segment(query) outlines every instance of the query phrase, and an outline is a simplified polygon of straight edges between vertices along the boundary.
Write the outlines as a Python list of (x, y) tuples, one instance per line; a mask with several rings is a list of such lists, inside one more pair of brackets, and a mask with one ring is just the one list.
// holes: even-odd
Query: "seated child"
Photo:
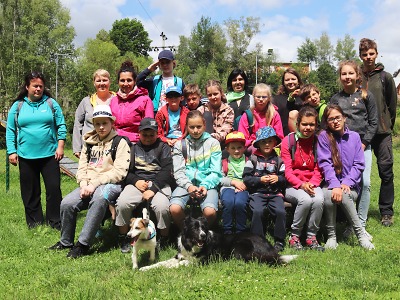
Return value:
[(132, 145), (131, 152), (131, 158), (134, 162), (128, 173), (125, 186), (117, 201), (116, 208), (116, 226), (118, 226), (121, 252), (126, 253), (130, 251), (130, 239), (125, 236), (129, 230), (129, 225), (133, 210), (140, 204), (145, 201), (149, 201), (149, 206), (155, 213), (157, 221), (156, 227), (159, 231), (157, 237), (159, 246), (163, 247), (167, 244), (170, 224), (169, 203), (168, 197), (171, 195), (170, 181), (172, 169), (172, 165), (171, 148), (157, 137), (158, 128), (155, 119), (149, 118), (145, 118), (140, 122), (139, 131), (139, 140), (137, 144)]
[(196, 84), (187, 84), (183, 90), (183, 94), (185, 102), (185, 106), (190, 110), (195, 110), (203, 104), (201, 101), (202, 96), (198, 85)]
[[(75, 258), (87, 254), (92, 240), (100, 226), (106, 212), (109, 202), (113, 202), (119, 195), (122, 189), (121, 185), (127, 174), (130, 162), (130, 147), (128, 143), (125, 139), (121, 139), (118, 145), (115, 155), (115, 161), (112, 157), (112, 143), (117, 134), (113, 127), (115, 119), (108, 105), (98, 105), (94, 108), (93, 115), (93, 124), (95, 129), (85, 134), (83, 138), (84, 142), (79, 162), (78, 170), (76, 176), (78, 182), (80, 186), (65, 197), (61, 203), (61, 236), (60, 241), (48, 249), (54, 250), (71, 249), (66, 257)], [(81, 233), (79, 236), (78, 241), (74, 244), (77, 216), (78, 212), (88, 209)]]
[(172, 147), (176, 141), (181, 139), (185, 136), (186, 122), (186, 116), (189, 111), (186, 107), (182, 106), (182, 102), (183, 98), (181, 89), (176, 86), (171, 86), (167, 88), (166, 94), (166, 98), (167, 104), (160, 109), (157, 113), (155, 118), (157, 122), (158, 126), (158, 135), (161, 140), (167, 144)]
[(210, 226), (214, 224), (216, 220), (218, 207), (218, 186), (222, 177), (221, 170), (221, 150), (219, 142), (215, 139), (211, 137), (210, 133), (205, 132), (205, 121), (202, 114), (197, 110), (188, 112), (186, 124), (188, 136), (180, 141), (177, 141), (173, 149), (173, 167), (175, 180), (178, 186), (172, 194), (170, 202), (170, 210), (171, 216), (175, 224), (182, 230), (185, 216), (184, 210), (190, 197), (197, 199), (200, 203), (200, 207)]
[[(221, 181), (221, 201), (223, 206), (222, 217), (224, 234), (229, 234), (242, 232), (246, 229), (247, 211), (247, 207), (249, 195), (246, 186), (243, 182), (243, 171), (245, 166), (246, 160), (244, 153), (246, 149), (245, 144), (246, 140), (242, 132), (235, 131), (228, 134), (225, 141), (226, 149), (229, 154), (228, 158), (223, 159), (222, 166), (223, 177)], [(232, 222), (234, 218), (236, 222)]]
[(285, 167), (283, 161), (275, 152), (274, 147), (281, 142), (274, 129), (270, 125), (259, 129), (256, 134), (256, 139), (254, 143), (256, 150), (254, 153), (255, 158), (252, 158), (246, 162), (243, 175), (243, 180), (249, 191), (249, 206), (252, 212), (251, 231), (253, 233), (265, 237), (265, 227), (266, 223), (265, 212), (266, 208), (273, 218), (275, 223), (274, 234), (275, 248), (278, 252), (283, 250), (286, 236), (286, 211), (285, 211), (283, 194), (286, 184), (284, 173)]

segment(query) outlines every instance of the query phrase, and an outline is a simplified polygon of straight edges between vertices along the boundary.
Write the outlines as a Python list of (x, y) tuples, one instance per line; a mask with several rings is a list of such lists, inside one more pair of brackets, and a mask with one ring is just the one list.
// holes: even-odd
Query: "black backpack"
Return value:
[[(131, 147), (132, 144), (130, 140), (125, 136), (120, 136), (118, 135), (113, 138), (111, 149), (110, 148), (111, 153), (111, 157), (113, 161), (115, 160), (116, 156), (117, 149), (120, 142), (123, 139), (127, 142), (130, 147)], [(86, 153), (87, 157), (87, 163), (91, 162), (90, 161), (91, 155), (91, 150), (93, 146), (86, 143), (87, 149)], [(132, 161), (131, 162), (132, 164)]]

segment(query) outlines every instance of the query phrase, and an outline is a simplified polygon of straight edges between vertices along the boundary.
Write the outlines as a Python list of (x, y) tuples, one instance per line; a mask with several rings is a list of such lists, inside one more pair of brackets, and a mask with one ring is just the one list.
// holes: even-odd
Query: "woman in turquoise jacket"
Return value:
[(66, 135), (66, 126), (61, 107), (51, 96), (45, 88), (45, 78), (41, 72), (32, 72), (25, 76), (25, 81), (16, 100), (9, 110), (7, 122), (6, 138), (7, 152), (10, 163), (14, 165), (19, 165), (21, 196), (24, 204), (27, 226), (31, 228), (44, 223), (44, 218), (41, 203), (41, 197), (40, 174), (42, 174), (46, 191), (46, 223), (56, 229), (60, 230), (60, 205), (62, 198), (60, 186), (60, 176), (59, 161), (63, 158)]

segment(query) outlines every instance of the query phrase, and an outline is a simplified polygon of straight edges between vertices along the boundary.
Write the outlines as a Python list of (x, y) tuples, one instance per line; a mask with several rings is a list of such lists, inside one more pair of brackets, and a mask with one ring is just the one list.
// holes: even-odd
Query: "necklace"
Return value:
[(300, 157), (303, 162), (302, 166), (306, 166), (310, 163), (311, 159), (311, 155), (312, 153), (311, 148), (308, 154), (308, 156), (307, 161), (305, 158), (304, 160), (303, 154), (305, 155), (308, 153), (305, 153), (302, 147), (299, 142), (299, 149)]

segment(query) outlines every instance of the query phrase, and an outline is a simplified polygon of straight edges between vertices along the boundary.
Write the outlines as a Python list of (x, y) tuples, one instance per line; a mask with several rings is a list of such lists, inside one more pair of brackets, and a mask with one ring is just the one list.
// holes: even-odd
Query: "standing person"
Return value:
[(197, 110), (193, 110), (188, 113), (186, 123), (188, 136), (175, 144), (173, 151), (173, 164), (174, 176), (178, 187), (173, 191), (170, 203), (170, 212), (173, 220), (180, 230), (182, 230), (185, 216), (185, 208), (190, 196), (191, 197), (198, 200), (204, 217), (207, 219), (209, 225), (213, 226), (216, 222), (218, 206), (218, 186), (222, 177), (221, 168), (221, 149), (218, 141), (205, 131), (205, 120), (202, 114)]
[(244, 182), (248, 188), (250, 194), (249, 199), (249, 206), (252, 213), (251, 228), (251, 232), (260, 236), (265, 237), (266, 218), (265, 212), (267, 209), (272, 216), (275, 222), (274, 231), (274, 238), (275, 242), (274, 247), (278, 252), (283, 251), (285, 243), (286, 231), (286, 214), (283, 195), (286, 184), (284, 173), (285, 167), (281, 158), (276, 154), (275, 149), (276, 145), (281, 143), (280, 139), (276, 134), (273, 128), (269, 126), (260, 128), (257, 132), (257, 137), (254, 143), (256, 150), (254, 154), (255, 158), (251, 158), (246, 163), (243, 175)]
[(361, 247), (370, 250), (374, 249), (374, 246), (365, 234), (356, 210), (355, 204), (360, 188), (360, 182), (364, 166), (364, 152), (359, 134), (350, 130), (345, 126), (346, 118), (344, 113), (340, 106), (330, 104), (325, 111), (324, 116), (327, 125), (327, 129), (321, 132), (318, 139), (318, 163), (324, 175), (326, 185), (324, 188), (324, 206), (328, 239), (325, 245), (326, 249), (336, 249), (338, 245), (336, 235), (336, 217), (337, 205), (341, 206), (348, 220), (352, 225)]
[(43, 223), (44, 219), (41, 203), (41, 192), (40, 175), (42, 175), (46, 191), (46, 223), (56, 229), (60, 230), (60, 205), (62, 198), (60, 186), (60, 176), (59, 161), (64, 157), (64, 147), (67, 130), (61, 107), (52, 97), (50, 93), (45, 87), (45, 79), (43, 74), (35, 71), (26, 75), (18, 95), (8, 114), (6, 133), (7, 152), (10, 163), (14, 165), (19, 165), (21, 195), (25, 210), (25, 216), (28, 227), (32, 228)]
[(195, 110), (203, 104), (201, 100), (202, 100), (202, 95), (199, 86), (196, 84), (187, 84), (183, 90), (183, 93), (185, 105), (189, 110)]
[(290, 116), (290, 112), (295, 110), (299, 110), (301, 106), (301, 100), (298, 95), (303, 84), (299, 74), (296, 70), (292, 68), (287, 68), (284, 72), (282, 76), (282, 81), (277, 94), (273, 98), (273, 102), (278, 108), (278, 112), (280, 115), (282, 121), (283, 131), (285, 136), (297, 129), (295, 124), (297, 111), (294, 115)]
[(327, 105), (325, 100), (321, 100), (320, 96), (320, 92), (318, 88), (318, 87), (313, 84), (305, 84), (301, 89), (299, 93), (299, 98), (303, 101), (303, 105), (309, 105), (315, 108), (318, 114), (318, 129), (326, 127), (325, 126), (325, 124), (322, 124), (322, 117)]
[(255, 86), (253, 90), (253, 96), (255, 100), (254, 106), (250, 109), (253, 116), (253, 121), (251, 125), (247, 114), (243, 114), (239, 122), (239, 128), (238, 130), (244, 134), (246, 139), (246, 147), (250, 147), (251, 152), (253, 152), (255, 148), (252, 145), (256, 138), (256, 132), (261, 128), (267, 126), (271, 126), (275, 131), (280, 140), (284, 139), (283, 138), (283, 129), (281, 119), (276, 106), (271, 103), (272, 95), (270, 86), (263, 83), (260, 83)]
[(211, 134), (211, 136), (219, 141), (223, 149), (225, 140), (227, 134), (231, 132), (233, 128), (234, 113), (232, 108), (226, 104), (226, 97), (222, 89), (221, 83), (216, 80), (208, 80), (206, 87), (206, 92), (209, 102), (204, 105), (199, 107), (198, 109), (203, 115), (206, 121), (206, 128), (207, 132)]
[[(170, 86), (178, 86), (182, 90), (184, 89), (185, 85), (182, 78), (178, 77), (173, 74), (173, 71), (176, 66), (176, 63), (174, 55), (171, 50), (162, 50), (158, 56), (158, 60), (154, 62), (147, 68), (138, 74), (137, 83), (139, 87), (143, 87), (147, 89), (152, 100), (154, 108), (154, 115), (166, 104), (166, 100), (165, 96), (167, 88)], [(156, 71), (157, 67), (161, 70), (162, 74), (147, 78), (151, 73)]]
[[(84, 142), (80, 158), (76, 177), (80, 187), (71, 192), (62, 200), (61, 207), (61, 236), (59, 241), (48, 249), (53, 250), (57, 250), (70, 249), (66, 257), (77, 258), (88, 253), (89, 248), (103, 219), (110, 202), (114, 202), (118, 197), (122, 189), (121, 184), (127, 174), (130, 162), (130, 147), (128, 143), (124, 138), (120, 140), (115, 151), (115, 159), (113, 159), (113, 139), (117, 137), (117, 134), (113, 127), (115, 119), (108, 105), (98, 105), (94, 108), (92, 121), (95, 129), (85, 134), (83, 138)], [(88, 210), (78, 241), (74, 244), (77, 216), (78, 212), (83, 210)]]
[[(360, 136), (362, 143), (362, 148), (364, 152), (365, 166), (362, 177), (362, 187), (359, 195), (358, 214), (362, 225), (365, 230), (366, 225), (370, 201), (370, 181), (372, 162), (372, 153), (370, 144), (376, 132), (378, 125), (377, 113), (375, 101), (373, 95), (364, 89), (359, 89), (361, 82), (361, 70), (358, 64), (354, 61), (342, 61), (339, 65), (339, 80), (344, 90), (334, 95), (330, 100), (330, 104), (335, 104), (340, 106), (347, 117), (346, 124), (351, 131), (357, 132)], [(352, 225), (345, 230), (344, 236), (347, 237), (352, 233)], [(372, 236), (366, 231), (366, 235), (372, 240)]]
[(393, 225), (393, 216), (394, 212), (393, 207), (394, 200), (393, 163), (392, 136), (391, 136), (396, 117), (397, 95), (395, 83), (391, 75), (384, 71), (384, 66), (380, 63), (376, 63), (376, 59), (378, 54), (377, 45), (373, 40), (365, 38), (360, 40), (359, 49), (359, 54), (363, 63), (362, 67), (363, 77), (362, 83), (364, 88), (372, 93), (376, 103), (378, 119), (378, 129), (376, 134), (372, 140), (371, 145), (377, 160), (378, 169), (381, 182), (379, 197), (379, 208), (381, 216), (381, 223), (384, 227)]
[(124, 61), (118, 73), (118, 78), (119, 90), (116, 95), (111, 100), (110, 105), (112, 113), (116, 118), (114, 125), (118, 135), (127, 136), (131, 142), (137, 142), (139, 139), (139, 126), (142, 119), (146, 117), (154, 118), (153, 104), (150, 98), (149, 98), (147, 90), (136, 86), (136, 80), (137, 76), (131, 61)]
[(297, 132), (291, 133), (283, 139), (281, 146), (281, 155), (285, 165), (285, 174), (288, 184), (285, 197), (287, 201), (296, 204), (293, 220), (291, 236), (289, 242), (290, 247), (300, 250), (304, 249), (300, 240), (304, 225), (307, 221), (307, 231), (306, 244), (308, 248), (320, 251), (324, 251), (324, 247), (320, 246), (316, 238), (323, 212), (324, 196), (320, 186), (322, 179), (322, 175), (316, 159), (316, 130), (318, 115), (315, 109), (309, 106), (303, 106), (298, 113), (297, 126)]
[(92, 121), (93, 110), (96, 105), (109, 105), (111, 99), (116, 93), (109, 91), (110, 85), (110, 76), (109, 72), (103, 69), (97, 69), (93, 74), (93, 82), (96, 92), (90, 96), (83, 98), (76, 110), (75, 115), (73, 132), (72, 141), (72, 146), (74, 155), (79, 158), (81, 153), (82, 145), (82, 139), (83, 135), (89, 131), (93, 130), (93, 126)]
[(239, 116), (241, 116), (244, 111), (248, 109), (254, 105), (254, 99), (252, 95), (248, 93), (247, 88), (248, 90), (248, 79), (246, 74), (243, 70), (236, 68), (230, 74), (227, 80), (227, 93), (226, 97), (229, 105), (233, 110), (235, 120)]

